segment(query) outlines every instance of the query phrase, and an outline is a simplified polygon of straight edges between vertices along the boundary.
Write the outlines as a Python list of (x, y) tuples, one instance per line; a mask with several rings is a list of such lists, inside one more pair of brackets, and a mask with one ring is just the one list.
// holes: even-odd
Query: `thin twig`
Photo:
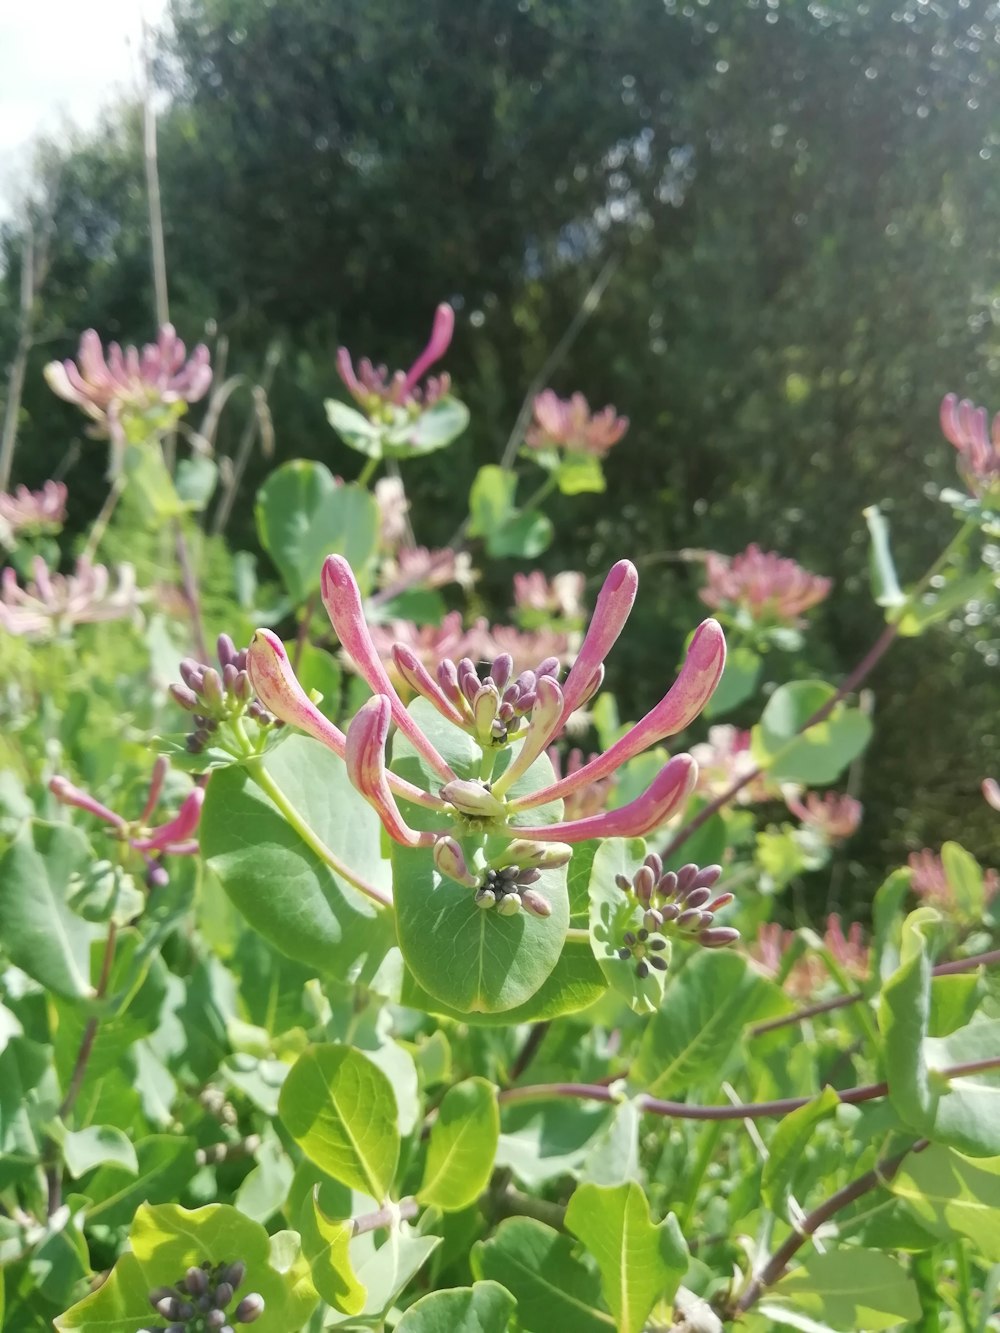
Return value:
[(733, 1317), (743, 1314), (755, 1304), (765, 1289), (780, 1279), (794, 1255), (818, 1229), (840, 1211), (868, 1192), (891, 1181), (905, 1159), (910, 1153), (921, 1152), (929, 1145), (929, 1139), (919, 1139), (893, 1158), (879, 1162), (872, 1169), (848, 1184), (807, 1215), (774, 1254), (758, 1275), (751, 1280), (733, 1309)]
[(266, 440), (266, 431), (270, 420), (267, 401), (276, 368), (281, 358), (281, 345), (274, 341), (268, 349), (259, 383), (252, 389), (253, 401), (231, 464), (231, 469), (223, 481), (223, 489), (211, 525), (211, 534), (217, 536), (223, 532), (229, 520), (238, 489), (258, 435), (263, 434)]
[(210, 660), (204, 628), (198, 585), (191, 561), (189, 551), (180, 519), (175, 519), (174, 524), (176, 553), (181, 576), (184, 597), (187, 604), (191, 621), (194, 644), (201, 662), (208, 664)]
[(551, 1026), (551, 1020), (547, 1020), (534, 1023), (527, 1038), (513, 1062), (509, 1072), (510, 1081), (515, 1082), (522, 1075), (533, 1060)]

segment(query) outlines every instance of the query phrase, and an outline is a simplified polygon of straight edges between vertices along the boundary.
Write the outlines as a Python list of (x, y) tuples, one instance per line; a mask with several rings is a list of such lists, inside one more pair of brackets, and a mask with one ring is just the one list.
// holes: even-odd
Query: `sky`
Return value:
[(95, 123), (103, 107), (139, 84), (139, 50), (143, 18), (152, 24), (161, 19), (167, 0), (0, 0), (0, 218), (10, 216), (23, 188), (32, 143), (39, 134), (57, 135), (71, 124), (84, 130)]

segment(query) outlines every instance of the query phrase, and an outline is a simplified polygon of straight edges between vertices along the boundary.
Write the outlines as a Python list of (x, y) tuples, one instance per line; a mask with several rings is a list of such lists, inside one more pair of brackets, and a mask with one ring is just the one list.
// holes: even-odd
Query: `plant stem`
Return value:
[[(866, 998), (863, 992), (856, 991), (810, 1005), (752, 1027), (747, 1031), (750, 1038), (757, 1037), (786, 1026), (850, 1006)], [(954, 975), (974, 970), (977, 966), (988, 966), (1000, 962), (1000, 950), (994, 950), (940, 964), (932, 968), (932, 976)]]
[(125, 488), (127, 480), (125, 473), (119, 473), (112, 483), (109, 492), (89, 534), (81, 559), (92, 561), (95, 555), (119, 500)]
[(525, 1071), (536, 1055), (551, 1025), (550, 1019), (533, 1024), (529, 1035), (512, 1064), (509, 1072), (510, 1082), (515, 1082)]
[(175, 547), (185, 600), (188, 606), (195, 648), (202, 662), (208, 663), (210, 659), (203, 624), (198, 586), (180, 519), (174, 519)]
[(395, 1205), (389, 1204), (375, 1212), (352, 1219), (352, 1236), (365, 1234), (391, 1225), (394, 1219), (409, 1220), (418, 1214), (420, 1206), (415, 1197), (408, 1196)]
[(733, 1309), (733, 1317), (743, 1314), (753, 1306), (765, 1289), (780, 1279), (794, 1255), (821, 1226), (838, 1212), (868, 1192), (889, 1182), (910, 1153), (923, 1151), (929, 1145), (929, 1140), (921, 1138), (894, 1157), (881, 1161), (873, 1168), (838, 1191), (804, 1218), (758, 1274), (751, 1280)]
[(308, 600), (302, 612), (299, 623), (294, 648), (292, 662), (292, 671), (297, 674), (308, 637), (308, 633), (315, 609), (318, 593), (313, 593)]
[[(639, 1111), (670, 1118), (700, 1121), (723, 1121), (777, 1117), (782, 1117), (810, 1103), (818, 1093), (809, 1096), (735, 1105), (705, 1105), (659, 1099), (643, 1093), (634, 1099)], [(590, 1100), (616, 1104), (622, 1099), (621, 1095), (600, 1084), (554, 1083), (503, 1089), (497, 1094), (501, 1104), (561, 1098)], [(886, 1081), (847, 1089), (835, 1089), (841, 1104), (857, 1104), (887, 1096), (889, 1089)], [(953, 1078), (1000, 1068), (1000, 1055), (977, 1061), (953, 1066), (936, 1071), (941, 1077)]]
[(370, 457), (366, 462), (356, 480), (356, 484), (363, 487), (367, 487), (371, 479), (378, 468), (381, 461), (378, 457)]
[(318, 836), (267, 771), (260, 759), (255, 759), (246, 764), (247, 771), (252, 779), (271, 800), (287, 821), (315, 855), (336, 874), (381, 907), (392, 907), (392, 898), (388, 893), (363, 879), (347, 866)]

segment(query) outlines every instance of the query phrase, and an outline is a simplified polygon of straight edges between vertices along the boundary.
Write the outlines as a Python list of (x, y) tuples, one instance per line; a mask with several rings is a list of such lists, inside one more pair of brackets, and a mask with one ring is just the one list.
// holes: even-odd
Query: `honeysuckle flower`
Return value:
[(171, 324), (165, 324), (160, 330), (156, 343), (145, 345), (140, 352), (135, 346), (120, 347), (118, 343), (110, 342), (106, 357), (99, 334), (91, 328), (81, 335), (77, 360), (53, 361), (45, 367), (45, 376), (51, 390), (65, 400), (78, 406), (94, 421), (97, 434), (114, 436), (126, 411), (143, 414), (162, 406), (193, 403), (203, 398), (211, 385), (212, 373), (208, 348), (200, 343), (190, 355)]
[(714, 865), (702, 868), (690, 862), (676, 871), (664, 870), (661, 856), (651, 852), (632, 877), (616, 875), (616, 884), (642, 914), (642, 927), (624, 932), (617, 954), (622, 961), (635, 960), (638, 978), (644, 979), (651, 969), (667, 970), (670, 936), (698, 943), (707, 948), (721, 948), (735, 943), (741, 937), (737, 928), (715, 924), (714, 915), (734, 901), (733, 893), (714, 894), (712, 890), (722, 873), (722, 866)]
[(860, 802), (846, 793), (826, 792), (822, 794), (811, 792), (806, 793), (804, 801), (789, 791), (785, 796), (786, 805), (805, 827), (812, 829), (828, 844), (844, 841), (852, 836), (860, 824), (863, 808)]
[(576, 623), (582, 616), (585, 575), (576, 571), (561, 571), (548, 580), (539, 570), (529, 573), (515, 573), (513, 580), (516, 616), (526, 628), (534, 628), (554, 617), (563, 620)]
[(384, 561), (380, 577), (384, 588), (383, 597), (392, 596), (395, 591), (414, 587), (439, 588), (454, 582), (467, 591), (473, 586), (478, 576), (472, 566), (471, 557), (467, 552), (456, 552), (449, 548), (433, 550), (423, 547), (399, 547), (394, 556)]
[(709, 552), (706, 559), (707, 585), (698, 592), (701, 600), (712, 609), (743, 615), (757, 625), (795, 627), (801, 625), (803, 613), (826, 598), (832, 586), (831, 579), (811, 573), (792, 560), (771, 552), (764, 552), (752, 542), (744, 552), (730, 558), (715, 552)]
[[(398, 644), (405, 646), (427, 667), (434, 669), (443, 658), (458, 659), (465, 657), (476, 660), (492, 656), (492, 643), (486, 618), (479, 618), (466, 629), (460, 611), (446, 613), (439, 626), (417, 626), (413, 621), (394, 619), (369, 625), (369, 629), (378, 654), (390, 675), (395, 672), (393, 648)], [(351, 670), (357, 669), (349, 656), (344, 660)], [(397, 678), (397, 687), (401, 682), (401, 678)]]
[[(910, 887), (914, 893), (925, 902), (940, 909), (946, 914), (954, 913), (959, 904), (955, 888), (950, 880), (942, 857), (928, 848), (909, 854), (908, 863), (911, 872)], [(1000, 874), (994, 868), (983, 872), (983, 896), (986, 903), (990, 903), (1000, 890)]]
[(374, 488), (374, 496), (378, 505), (380, 520), (380, 544), (384, 551), (394, 551), (408, 536), (407, 514), (410, 508), (401, 477), (385, 476), (376, 481)]
[(74, 574), (52, 573), (43, 557), (37, 555), (32, 562), (33, 580), (24, 587), (19, 584), (15, 570), (8, 565), (0, 575), (0, 628), (13, 635), (34, 638), (50, 637), (69, 630), (79, 624), (102, 622), (136, 616), (147, 595), (136, 587), (134, 566), (126, 563), (118, 566), (115, 583), (105, 565), (95, 565), (85, 558), (78, 559)]
[[(591, 838), (640, 836), (653, 830), (683, 805), (693, 788), (698, 768), (689, 755), (678, 755), (665, 765), (642, 794), (618, 809), (549, 824), (531, 825), (527, 812), (611, 774), (620, 764), (683, 728), (696, 716), (716, 687), (724, 665), (725, 641), (718, 623), (706, 620), (693, 636), (678, 678), (660, 702), (604, 755), (540, 791), (511, 799), (510, 786), (561, 732), (571, 711), (587, 702), (603, 678), (603, 660), (620, 633), (636, 595), (637, 576), (629, 561), (618, 562), (606, 579), (579, 657), (560, 687), (557, 660), (544, 663), (514, 680), (515, 694), (510, 695), (513, 664), (508, 654), (494, 660), (488, 678), (480, 680), (473, 661), (441, 663), (436, 679), (404, 645), (396, 645), (393, 661), (410, 688), (427, 698), (448, 721), (475, 736), (485, 756), (509, 744), (516, 730), (522, 747), (494, 780), (458, 777), (406, 709), (381, 660), (365, 618), (360, 591), (347, 561), (337, 555), (326, 558), (321, 575), (321, 596), (343, 648), (376, 696), (356, 716), (347, 737), (320, 715), (295, 678), (282, 645), (270, 631), (257, 630), (248, 651), (248, 673), (262, 703), (278, 717), (306, 731), (347, 760), (352, 781), (378, 811), (389, 835), (408, 845), (425, 845), (457, 833), (491, 833), (534, 842), (569, 844)], [(386, 770), (385, 749), (391, 720), (432, 769), (438, 790), (420, 793)], [(395, 798), (412, 799), (452, 816), (453, 827), (422, 835), (406, 826), (395, 802)], [(465, 874), (450, 844), (439, 853), (446, 873)]]
[(11, 493), (0, 493), (0, 542), (11, 547), (18, 536), (26, 534), (39, 534), (58, 530), (65, 520), (68, 490), (64, 483), (48, 480), (39, 491), (30, 491), (25, 485), (20, 485)]
[(135, 820), (127, 820), (65, 777), (56, 774), (49, 782), (49, 789), (60, 803), (84, 810), (114, 829), (118, 838), (143, 857), (146, 867), (149, 887), (162, 887), (170, 880), (162, 861), (165, 856), (189, 856), (198, 854), (197, 830), (205, 795), (204, 787), (195, 786), (185, 798), (175, 816), (162, 825), (150, 827), (149, 820), (160, 799), (169, 764), (162, 755), (155, 762), (146, 801), (142, 811)]
[[(822, 939), (823, 945), (839, 968), (849, 977), (859, 982), (866, 979), (870, 970), (870, 948), (865, 944), (861, 923), (852, 923), (845, 934), (838, 914), (829, 914)], [(796, 932), (784, 929), (777, 922), (759, 924), (756, 940), (747, 947), (749, 956), (764, 974), (773, 978), (780, 976), (785, 966), (785, 955), (799, 943)], [(805, 1000), (814, 996), (830, 978), (829, 969), (816, 953), (803, 952), (792, 964), (783, 980), (783, 989), (797, 999)]]
[[(699, 767), (698, 793), (710, 799), (718, 797), (757, 768), (751, 752), (751, 733), (728, 724), (718, 724), (708, 728), (707, 741), (694, 744), (690, 750)], [(746, 805), (770, 800), (779, 793), (763, 774), (743, 786), (733, 799), (736, 804)]]
[(567, 400), (560, 399), (552, 389), (546, 389), (537, 395), (534, 401), (534, 421), (526, 433), (525, 444), (534, 451), (561, 448), (571, 453), (580, 453), (603, 457), (627, 433), (629, 418), (618, 416), (614, 407), (609, 405), (599, 412), (592, 413), (584, 394), (576, 392)]
[(1000, 477), (1000, 413), (994, 416), (991, 423), (986, 409), (977, 406), (967, 399), (959, 400), (955, 393), (948, 393), (941, 402), (940, 421), (942, 432), (958, 453), (958, 471), (972, 495), (980, 499), (994, 487)]
[(385, 365), (376, 366), (367, 358), (361, 358), (356, 370), (347, 347), (338, 348), (336, 364), (340, 378), (363, 411), (372, 419), (393, 419), (392, 409), (402, 409), (414, 415), (432, 405), (449, 392), (451, 380), (447, 374), (428, 378), (422, 389), (418, 384), (429, 368), (444, 356), (451, 342), (454, 329), (454, 312), (446, 302), (436, 308), (430, 339), (425, 348), (407, 372), (399, 370), (390, 375)]

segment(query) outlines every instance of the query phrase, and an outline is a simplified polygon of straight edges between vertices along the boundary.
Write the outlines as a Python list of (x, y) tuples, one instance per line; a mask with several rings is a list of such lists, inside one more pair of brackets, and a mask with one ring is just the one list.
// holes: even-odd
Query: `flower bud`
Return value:
[(436, 867), (442, 875), (469, 888), (479, 888), (480, 880), (469, 869), (462, 847), (455, 838), (444, 836), (437, 839), (433, 848), (433, 859)]
[(224, 703), (224, 691), (221, 675), (213, 668), (209, 667), (204, 670), (201, 693), (206, 702), (212, 707), (221, 708)]
[(653, 871), (644, 863), (635, 874), (631, 886), (638, 900), (645, 904), (649, 904), (655, 882)]
[(507, 809), (505, 803), (492, 795), (483, 783), (469, 780), (455, 779), (442, 786), (439, 795), (467, 817), (490, 819), (502, 817)]
[(543, 869), (557, 869), (568, 863), (572, 856), (573, 848), (567, 843), (544, 843), (523, 839), (515, 839), (506, 848), (498, 865), (515, 864)]
[(235, 1291), (242, 1283), (246, 1275), (247, 1267), (244, 1261), (238, 1260), (228, 1265), (220, 1275), (221, 1280), (228, 1282)]
[(234, 1285), (225, 1281), (220, 1281), (216, 1287), (215, 1292), (215, 1303), (218, 1309), (224, 1309), (228, 1306), (234, 1295)]
[(201, 706), (199, 699), (189, 687), (175, 683), (169, 686), (169, 693), (176, 703), (185, 710), (193, 713), (198, 712)]
[(521, 896), (517, 892), (512, 892), (504, 895), (499, 902), (497, 910), (501, 914), (505, 916), (510, 916), (516, 914), (521, 910), (522, 904)]
[(495, 892), (492, 889), (484, 887), (477, 892), (475, 898), (475, 902), (477, 906), (483, 909), (488, 909), (493, 907), (497, 900)]
[(541, 918), (548, 918), (551, 914), (552, 908), (548, 901), (538, 892), (531, 888), (520, 890), (520, 901), (525, 910), (534, 915)]
[(251, 1293), (242, 1299), (234, 1313), (234, 1318), (236, 1323), (250, 1324), (256, 1321), (264, 1311), (265, 1305), (263, 1298), (259, 1293)]
[[(203, 1269), (192, 1266), (186, 1272), (183, 1285), (190, 1294), (200, 1296), (206, 1293), (208, 1286), (208, 1279)], [(220, 635), (220, 645), (228, 636)]]
[(740, 933), (736, 928), (723, 926), (719, 927), (714, 926), (702, 930), (698, 938), (700, 943), (706, 948), (717, 948), (729, 946), (737, 942), (740, 937)]

